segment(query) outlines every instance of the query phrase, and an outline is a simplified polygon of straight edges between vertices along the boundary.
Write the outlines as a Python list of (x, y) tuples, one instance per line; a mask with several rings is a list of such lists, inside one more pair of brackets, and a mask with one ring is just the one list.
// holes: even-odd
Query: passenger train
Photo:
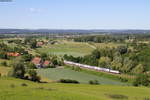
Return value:
[(104, 68), (93, 66), (82, 64), (76, 63), (69, 61), (64, 61), (64, 65), (65, 64), (76, 66), (83, 68), (92, 69), (97, 71), (101, 71), (115, 74), (120, 74), (120, 72), (116, 70), (112, 70), (107, 68)]

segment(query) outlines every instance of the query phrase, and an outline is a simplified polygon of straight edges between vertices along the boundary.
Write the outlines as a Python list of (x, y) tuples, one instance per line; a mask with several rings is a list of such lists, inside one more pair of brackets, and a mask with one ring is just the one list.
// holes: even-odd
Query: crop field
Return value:
[(106, 84), (121, 85), (125, 85), (127, 84), (123, 83), (109, 79), (103, 77), (99, 77), (99, 76), (88, 74), (83, 72), (79, 72), (69, 69), (55, 68), (51, 68), (49, 69), (38, 69), (37, 71), (39, 75), (43, 77), (48, 78), (51, 80), (67, 79), (71, 79), (79, 81), (80, 83), (84, 83), (86, 84), (91, 80), (99, 80), (97, 81), (101, 84)]
[(16, 79), (12, 78), (0, 78), (0, 100), (149, 100), (150, 96), (150, 89), (145, 87), (138, 87), (126, 86), (98, 85), (79, 84), (70, 84), (52, 83), (35, 83), (25, 80)]
[(123, 44), (109, 43), (82, 43), (78, 42), (66, 41), (61, 40), (56, 44), (52, 44), (54, 45), (49, 44), (37, 49), (37, 52), (43, 53), (47, 53), (59, 55), (63, 55), (66, 54), (76, 56), (83, 56), (91, 53), (94, 49), (99, 48), (104, 48), (108, 47), (113, 48), (114, 46), (114, 48)]
[(114, 43), (89, 43), (89, 44), (94, 46), (96, 48), (104, 48), (108, 47), (111, 48), (115, 48), (121, 45), (122, 45), (124, 44)]
[(63, 55), (66, 54), (76, 56), (82, 56), (92, 53), (90, 52), (94, 50), (94, 48), (93, 48), (86, 43), (82, 43), (67, 41), (60, 41), (56, 44), (52, 44), (54, 45), (48, 44), (48, 45), (41, 47), (43, 48), (38, 48), (37, 51), (41, 53), (44, 53), (42, 52), (47, 53), (59, 55)]

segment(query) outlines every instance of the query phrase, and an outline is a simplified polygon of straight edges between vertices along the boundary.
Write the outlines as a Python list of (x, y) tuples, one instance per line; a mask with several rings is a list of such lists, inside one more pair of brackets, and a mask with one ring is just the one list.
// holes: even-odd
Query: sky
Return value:
[(0, 2), (0, 28), (10, 28), (29, 29), (150, 29), (150, 0), (12, 0), (12, 2)]

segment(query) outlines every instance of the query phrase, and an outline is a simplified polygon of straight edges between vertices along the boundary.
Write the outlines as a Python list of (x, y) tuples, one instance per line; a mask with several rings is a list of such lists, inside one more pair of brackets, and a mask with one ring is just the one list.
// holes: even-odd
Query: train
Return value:
[(81, 67), (79, 68), (83, 68), (92, 69), (93, 70), (106, 72), (116, 74), (120, 74), (120, 72), (119, 71), (106, 68), (104, 68), (93, 66), (82, 64), (69, 61), (66, 61), (65, 59), (64, 64), (66, 64), (76, 66)]

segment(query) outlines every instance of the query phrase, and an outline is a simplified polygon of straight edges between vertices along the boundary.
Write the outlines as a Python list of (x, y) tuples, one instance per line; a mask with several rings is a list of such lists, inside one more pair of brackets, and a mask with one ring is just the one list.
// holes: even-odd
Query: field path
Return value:
[(88, 43), (85, 44), (87, 45), (94, 49), (98, 49), (96, 47)]

